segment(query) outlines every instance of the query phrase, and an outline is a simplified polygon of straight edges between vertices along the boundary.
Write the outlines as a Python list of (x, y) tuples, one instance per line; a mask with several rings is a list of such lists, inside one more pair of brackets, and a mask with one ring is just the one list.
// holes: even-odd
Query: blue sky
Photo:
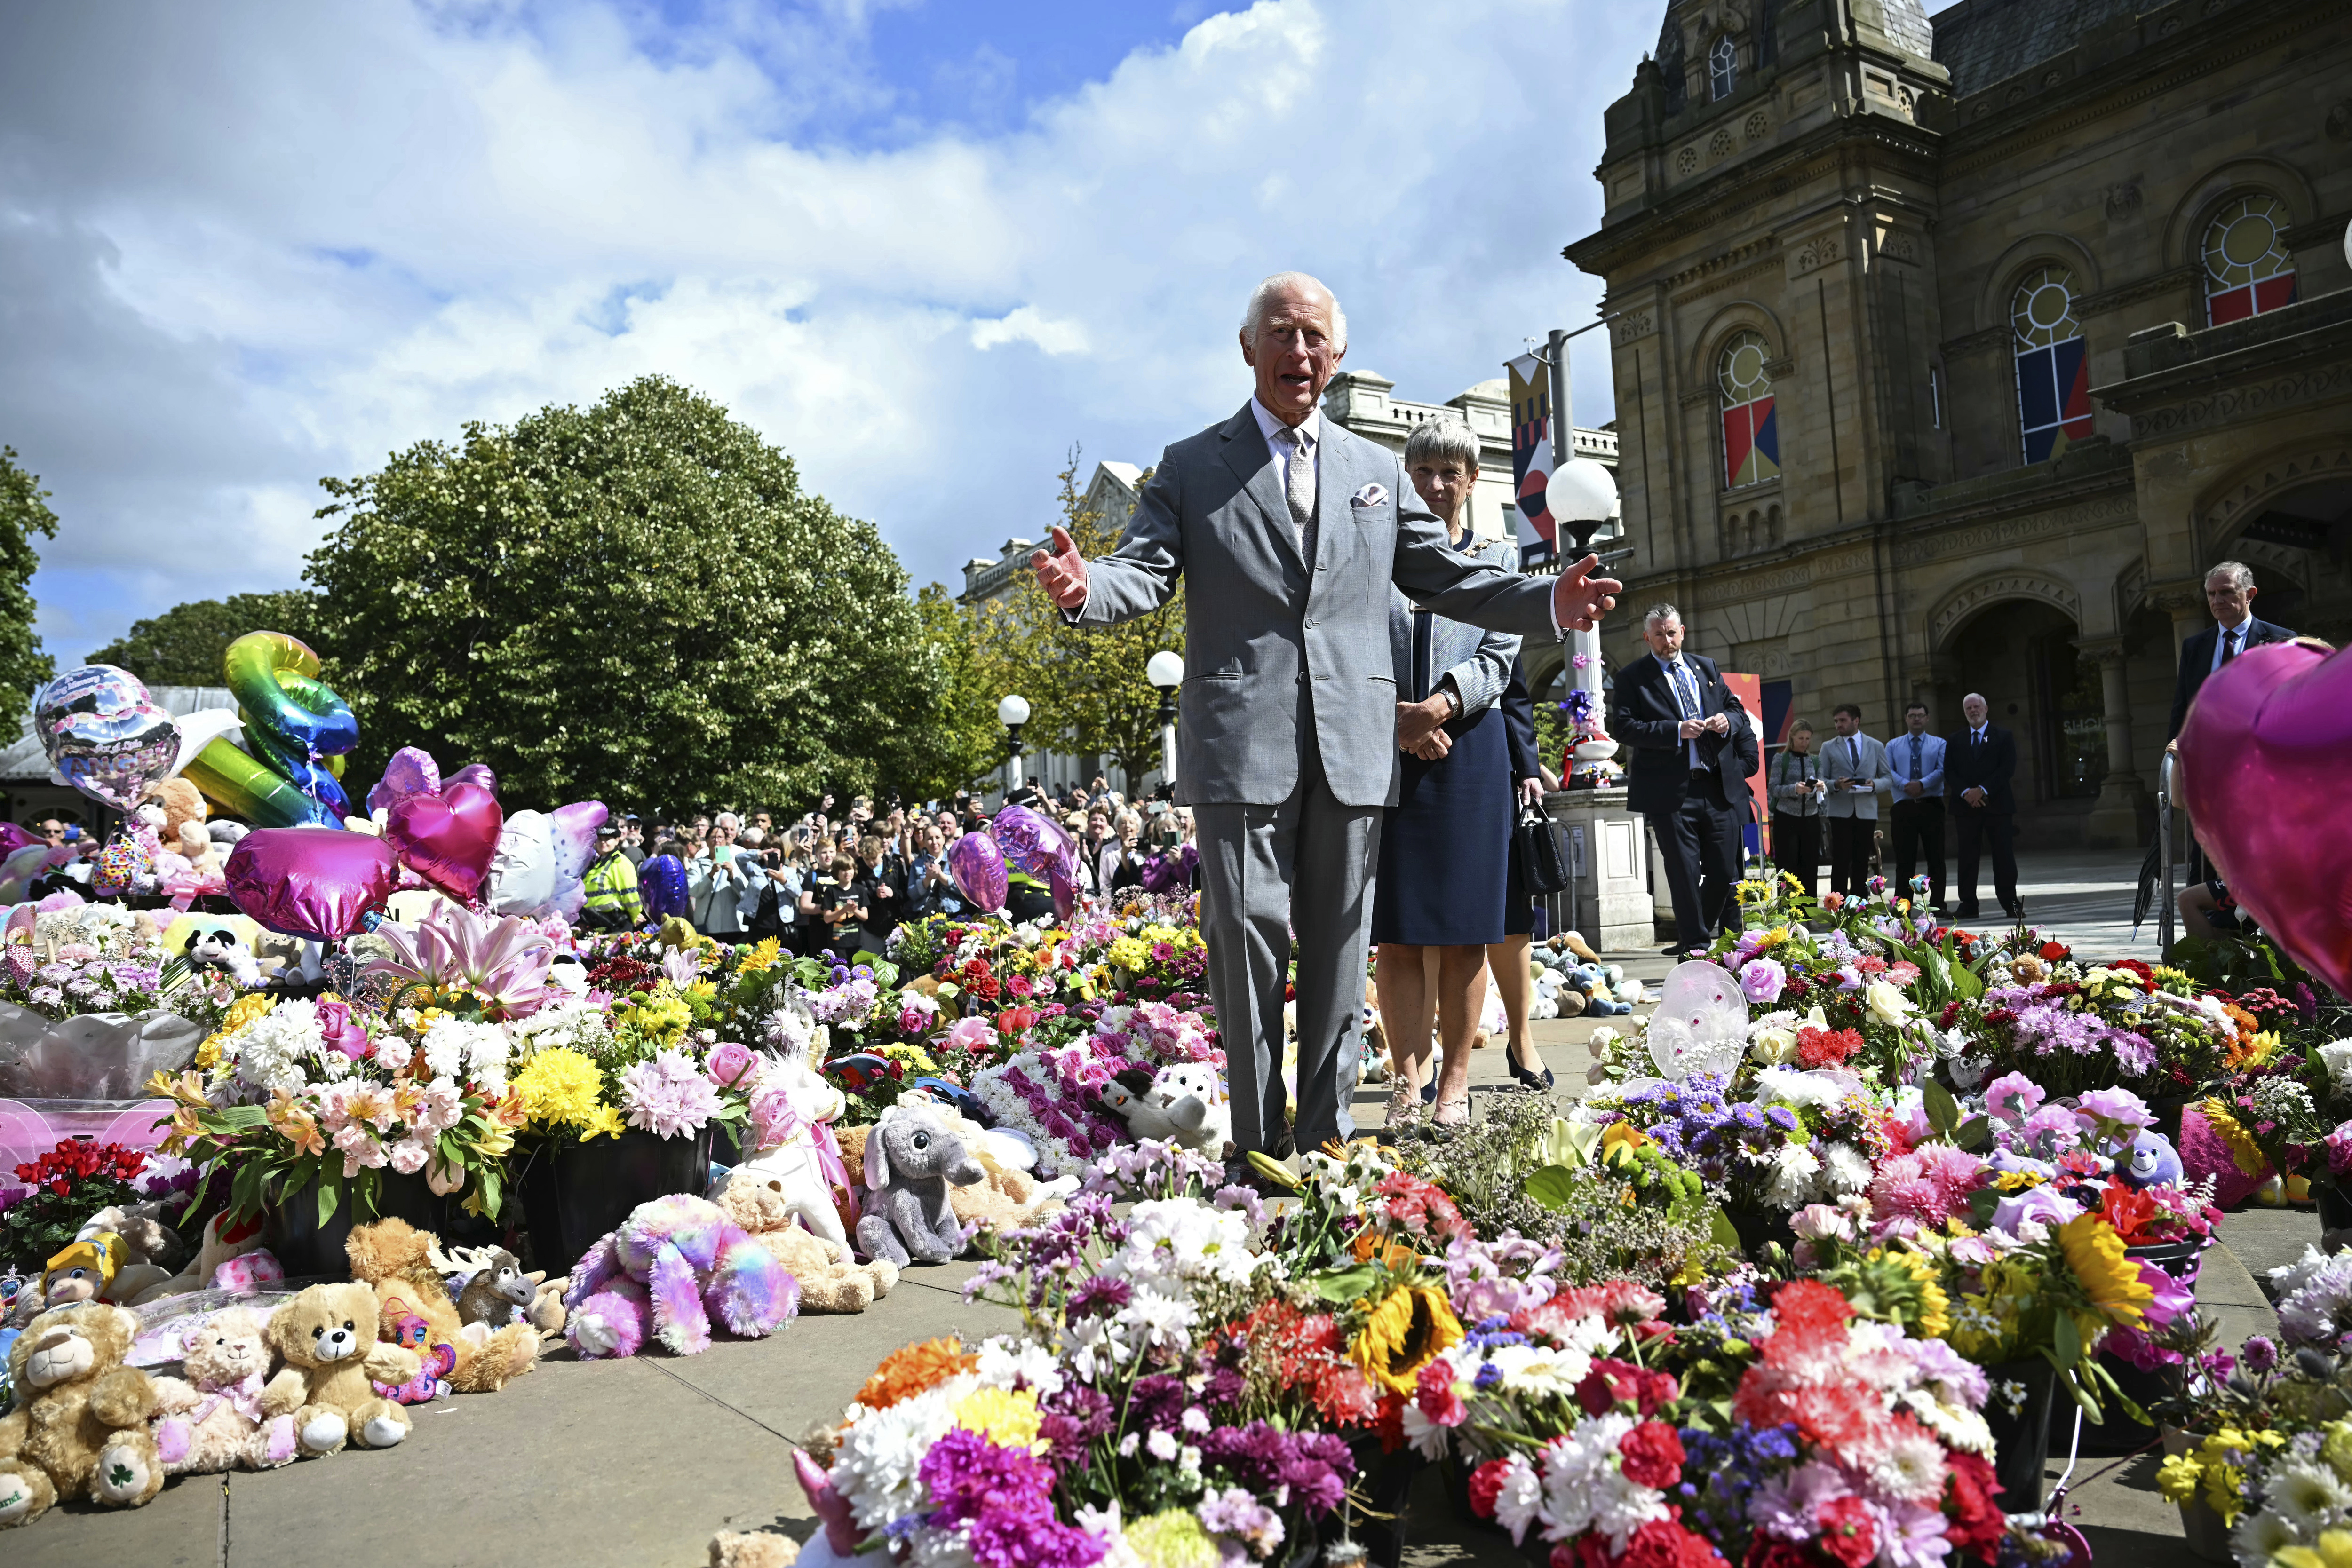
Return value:
[[(1493, 375), (1530, 334), (1591, 320), (1599, 288), (1558, 256), (1597, 222), (1601, 117), (1657, 33), (1655, 9), (1583, 0), (1267, 0), (1255, 6), (930, 0), (585, 0), (121, 1), (103, 6), (12, 6), (0, 20), (0, 438), (45, 480), (63, 526), (34, 582), (47, 648), (66, 664), (174, 601), (298, 582), (324, 476), (366, 472), (391, 451), (662, 371), (718, 398), (794, 456), (812, 488), (878, 525), (918, 580), (956, 580), (963, 559), (1043, 530), (1064, 453), (1147, 462), (1247, 395), (1233, 326), (1255, 279), (1291, 266), (1324, 276), (1349, 308), (1351, 368), (1379, 370), (1406, 396), (1439, 401)], [(1604, 355), (1578, 361), (1579, 422), (1610, 413)]]

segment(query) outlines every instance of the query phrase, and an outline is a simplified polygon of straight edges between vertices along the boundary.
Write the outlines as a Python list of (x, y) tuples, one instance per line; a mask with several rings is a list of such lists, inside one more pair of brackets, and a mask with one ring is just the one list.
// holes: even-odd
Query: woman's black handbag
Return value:
[(1540, 807), (1523, 805), (1514, 834), (1513, 852), (1517, 858), (1523, 883), (1533, 896), (1546, 896), (1565, 891), (1570, 885), (1571, 876), (1565, 843), (1559, 825)]

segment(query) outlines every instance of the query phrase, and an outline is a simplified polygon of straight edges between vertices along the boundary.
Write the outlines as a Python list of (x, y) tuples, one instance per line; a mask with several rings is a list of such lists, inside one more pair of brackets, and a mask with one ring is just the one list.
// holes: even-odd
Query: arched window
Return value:
[(2209, 323), (2216, 326), (2283, 308), (2296, 300), (2296, 277), (2292, 257), (2281, 236), (2289, 221), (2284, 204), (2270, 195), (2252, 194), (2232, 200), (2218, 214), (2206, 232), (2203, 247)]
[(1709, 50), (1708, 60), (1711, 100), (1720, 100), (1730, 95), (1736, 88), (1738, 69), (1736, 46), (1730, 35), (1727, 33), (1718, 37)]
[(2086, 351), (2075, 308), (2075, 284), (2070, 270), (2055, 267), (2043, 268), (2023, 280), (2012, 301), (2015, 361), (2024, 462), (2038, 463), (2062, 455), (2072, 442), (2090, 436), (2093, 427)]
[(1738, 334), (1727, 343), (1717, 361), (1727, 488), (1738, 489), (1776, 477), (1780, 474), (1773, 392), (1765, 366), (1770, 351), (1764, 337), (1750, 329)]

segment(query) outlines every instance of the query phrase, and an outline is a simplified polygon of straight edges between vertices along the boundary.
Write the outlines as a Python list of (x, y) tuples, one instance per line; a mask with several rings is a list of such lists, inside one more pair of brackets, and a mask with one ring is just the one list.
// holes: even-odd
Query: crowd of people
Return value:
[[(697, 812), (676, 821), (643, 821), (636, 813), (620, 812), (600, 828), (593, 859), (584, 876), (583, 923), (595, 929), (628, 930), (677, 916), (706, 936), (731, 940), (775, 938), (795, 954), (882, 955), (896, 927), (931, 915), (961, 914), (968, 906), (950, 867), (947, 850), (962, 834), (986, 829), (991, 812), (984, 796), (961, 791), (950, 800), (913, 803), (856, 796), (842, 807), (831, 794), (796, 820), (772, 810)], [(1053, 793), (1024, 786), (1008, 799), (1061, 824), (1080, 847), (1076, 877), (1083, 894), (1109, 894), (1132, 886), (1158, 893), (1190, 885), (1198, 860), (1192, 811), (1160, 800), (1130, 800), (1098, 776), (1090, 785), (1067, 784)], [(1050, 893), (1035, 880), (1017, 872), (1012, 873), (1006, 909), (1015, 920), (1043, 918), (1051, 912)]]

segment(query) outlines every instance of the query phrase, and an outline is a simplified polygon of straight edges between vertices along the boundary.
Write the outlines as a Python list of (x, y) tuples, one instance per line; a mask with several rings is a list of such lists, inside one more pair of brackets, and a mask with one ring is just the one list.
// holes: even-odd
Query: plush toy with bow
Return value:
[(166, 1475), (268, 1469), (289, 1463), (298, 1455), (292, 1416), (266, 1416), (261, 1405), (271, 1356), (263, 1320), (244, 1308), (227, 1308), (191, 1325), (182, 1334), (184, 1377), (153, 1377), (161, 1412), (152, 1427)]

